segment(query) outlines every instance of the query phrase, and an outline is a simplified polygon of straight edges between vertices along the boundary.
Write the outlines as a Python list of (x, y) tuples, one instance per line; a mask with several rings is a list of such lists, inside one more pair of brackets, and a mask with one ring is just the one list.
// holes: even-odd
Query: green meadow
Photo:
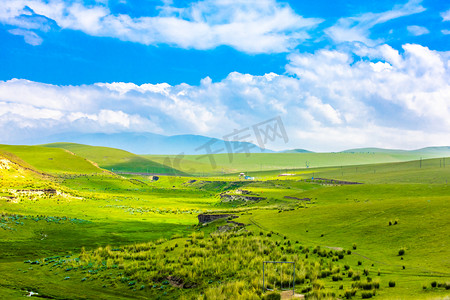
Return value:
[[(216, 167), (212, 168), (208, 158), (197, 156), (140, 156), (117, 149), (65, 143), (37, 146), (0, 146), (0, 294), (2, 299), (16, 299), (28, 295), (54, 299), (287, 299), (303, 296), (308, 299), (446, 299), (450, 297), (450, 185), (450, 156), (444, 152), (427, 150), (418, 152), (366, 150), (337, 153), (296, 153), (234, 154), (232, 160), (225, 154), (214, 155)], [(228, 216), (209, 222), (199, 222), (199, 214), (224, 214)], [(296, 264), (267, 264), (263, 272), (263, 261), (292, 262)], [(241, 171), (255, 179), (246, 180), (239, 176)], [(295, 283), (295, 295), (291, 294)]]

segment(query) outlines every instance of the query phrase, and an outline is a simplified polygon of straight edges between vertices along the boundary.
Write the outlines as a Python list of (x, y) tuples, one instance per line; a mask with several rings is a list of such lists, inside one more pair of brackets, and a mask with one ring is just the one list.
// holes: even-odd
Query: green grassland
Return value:
[(172, 169), (172, 168), (127, 151), (113, 148), (105, 147), (92, 146), (73, 143), (54, 143), (42, 145), (42, 146), (50, 148), (59, 148), (67, 150), (80, 156), (86, 158), (95, 163), (102, 168), (116, 172), (152, 173), (173, 174), (171, 173), (182, 174), (182, 173)]
[[(450, 157), (445, 167), (442, 158), (409, 161), (407, 157), (395, 157), (391, 154), (349, 153), (310, 156), (311, 165), (305, 169), (303, 153), (265, 154), (247, 160), (244, 155), (229, 165), (227, 156), (216, 155), (217, 165), (224, 166), (224, 174), (208, 168), (209, 164), (188, 156), (176, 162), (200, 171), (160, 177), (156, 180), (150, 176), (112, 173), (96, 166), (92, 161), (103, 167), (124, 164), (135, 173), (146, 173), (139, 164), (165, 164), (161, 157), (137, 157), (135, 161), (125, 159), (134, 155), (116, 149), (59, 143), (56, 148), (36, 146), (0, 146), (0, 294), (3, 299), (17, 299), (32, 291), (43, 297), (62, 299), (259, 299), (267, 297), (262, 288), (262, 261), (295, 261), (296, 291), (310, 299), (357, 299), (372, 297), (378, 299), (442, 299), (450, 296), (449, 222), (450, 206)], [(265, 284), (271, 288), (288, 287), (292, 278), (289, 268), (267, 267)], [(231, 220), (223, 219), (207, 224), (198, 224), (199, 213), (231, 213), (238, 217)], [(242, 180), (234, 173), (243, 170), (256, 180)], [(363, 184), (341, 184), (330, 179), (357, 182)], [(278, 176), (289, 167), (291, 176)], [(266, 163), (265, 168), (258, 165), (262, 158)], [(396, 287), (389, 287), (389, 282), (394, 282)]]
[(174, 161), (176, 161), (176, 168), (187, 173), (200, 175), (211, 174), (216, 174), (276, 170), (280, 170), (284, 172), (294, 169), (301, 169), (338, 166), (337, 167), (369, 164), (402, 162), (423, 159), (449, 156), (450, 152), (446, 151), (419, 151), (413, 152), (388, 150), (385, 152), (348, 152), (326, 153), (255, 153), (247, 154), (243, 153), (223, 154), (215, 154), (210, 156), (198, 155), (171, 156), (155, 155), (144, 155), (142, 156), (162, 164), (169, 162), (174, 166)]
[(18, 157), (37, 170), (48, 173), (101, 173), (103, 171), (83, 157), (74, 155), (74, 154), (62, 149), (56, 148), (49, 148), (37, 146), (20, 146), (0, 145), (0, 154), (3, 153), (7, 156), (9, 152)]

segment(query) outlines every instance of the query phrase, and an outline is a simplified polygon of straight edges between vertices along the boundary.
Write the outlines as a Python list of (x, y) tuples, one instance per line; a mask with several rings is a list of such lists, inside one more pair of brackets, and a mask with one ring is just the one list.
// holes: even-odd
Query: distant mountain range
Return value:
[(274, 151), (267, 149), (263, 149), (252, 143), (232, 141), (226, 144), (224, 140), (198, 135), (183, 135), (167, 136), (150, 133), (115, 133), (111, 134), (99, 133), (79, 134), (81, 133), (69, 133), (54, 135), (34, 140), (31, 144), (43, 144), (65, 142), (84, 144), (88, 145), (109, 147), (121, 149), (137, 154), (178, 154), (183, 153), (187, 155), (199, 155), (213, 153), (229, 153), (227, 152), (237, 153), (241, 152), (246, 153), (273, 153)]
[[(191, 134), (168, 136), (151, 133), (115, 133), (111, 134), (101, 133), (67, 133), (41, 137), (37, 137), (32, 140), (28, 140), (18, 144), (36, 145), (40, 144), (57, 143), (63, 142), (76, 143), (88, 145), (109, 147), (126, 150), (135, 154), (163, 154), (174, 155), (182, 153), (188, 155), (200, 155), (212, 153), (227, 153), (230, 151), (233, 153), (276, 153), (313, 153), (315, 152), (303, 149), (292, 149), (279, 151), (275, 151), (268, 149), (263, 149), (252, 143), (235, 141), (227, 143), (223, 140), (199, 135), (189, 135)], [(434, 157), (443, 156), (450, 156), (450, 146), (443, 146), (441, 147), (430, 147), (414, 150), (387, 149), (379, 148), (362, 148), (350, 149), (340, 152), (345, 153), (373, 153), (406, 154), (427, 154)]]
[(429, 147), (412, 150), (391, 149), (375, 148), (362, 148), (350, 149), (340, 152), (349, 153), (399, 153), (397, 154), (404, 153), (409, 153), (413, 154), (415, 153), (436, 154), (441, 153), (445, 154), (445, 153), (449, 154), (450, 152), (450, 146), (441, 146), (437, 147)]

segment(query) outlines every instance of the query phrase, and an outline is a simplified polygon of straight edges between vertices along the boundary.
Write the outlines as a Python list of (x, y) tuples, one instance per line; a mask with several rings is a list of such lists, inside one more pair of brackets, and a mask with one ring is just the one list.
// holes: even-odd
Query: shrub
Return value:
[(369, 275), (369, 270), (368, 269), (364, 269), (363, 272), (364, 275), (367, 276)]
[(358, 266), (363, 264), (362, 263), (361, 261), (358, 261)]
[(332, 278), (333, 281), (336, 281), (343, 280), (342, 276), (338, 275), (333, 275)]
[(405, 250), (406, 249), (402, 248), (398, 251), (398, 255), (401, 256), (405, 254)]
[(437, 282), (436, 281), (432, 281), (434, 282), (431, 282), (431, 287), (433, 287), (433, 288), (437, 286)]
[(353, 281), (357, 281), (360, 280), (360, 275), (359, 274), (355, 274), (352, 278)]
[(353, 289), (349, 290), (345, 290), (344, 292), (344, 296), (346, 299), (350, 299), (351, 297), (355, 296), (356, 293), (356, 289)]
[(372, 298), (373, 295), (372, 292), (362, 292), (361, 297), (362, 295), (363, 300), (364, 299)]
[(354, 273), (352, 269), (351, 268), (348, 272), (348, 276), (350, 279), (353, 275), (353, 273)]
[(389, 287), (395, 287), (396, 285), (395, 281), (391, 280), (389, 282)]
[(355, 242), (352, 246), (353, 250), (356, 250), (357, 248), (357, 246)]

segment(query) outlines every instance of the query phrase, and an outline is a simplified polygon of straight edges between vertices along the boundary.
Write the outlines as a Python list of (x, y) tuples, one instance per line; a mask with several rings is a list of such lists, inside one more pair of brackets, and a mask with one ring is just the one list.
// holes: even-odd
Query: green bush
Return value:
[(433, 287), (433, 288), (437, 286), (437, 282), (436, 281), (432, 281), (434, 282), (431, 282), (431, 287)]
[(357, 281), (360, 280), (360, 275), (359, 274), (355, 274), (352, 278), (353, 281)]
[(372, 298), (373, 295), (372, 292), (362, 292), (361, 297), (362, 295), (363, 300), (364, 299)]
[(403, 248), (398, 251), (398, 255), (401, 256), (405, 254), (405, 249)]
[(344, 292), (344, 296), (346, 299), (350, 299), (351, 298), (354, 296), (355, 296), (356, 293), (356, 289), (347, 290), (347, 288)]
[(389, 282), (389, 287), (395, 287), (396, 285), (395, 281), (391, 280)]

